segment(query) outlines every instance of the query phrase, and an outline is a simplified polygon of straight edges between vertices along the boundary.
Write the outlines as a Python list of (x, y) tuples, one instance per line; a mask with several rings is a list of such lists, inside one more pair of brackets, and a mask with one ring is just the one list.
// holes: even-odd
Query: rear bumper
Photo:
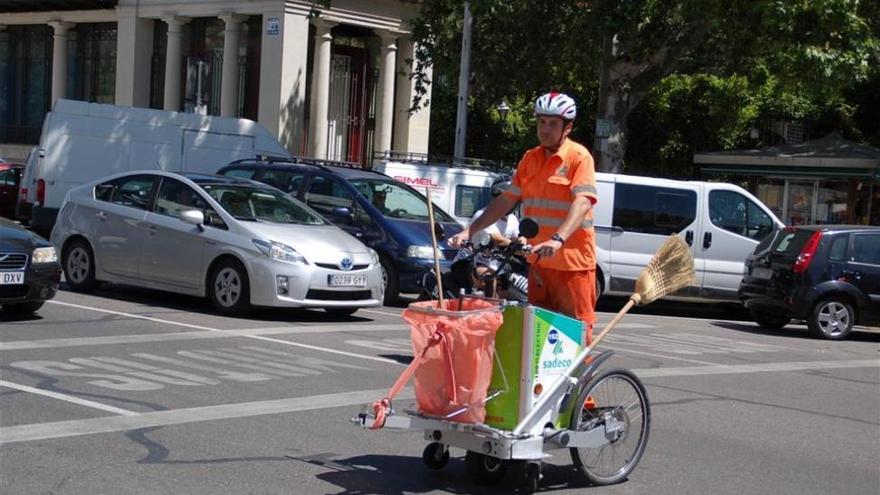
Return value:
[(806, 318), (816, 298), (816, 293), (811, 289), (784, 289), (768, 282), (745, 277), (742, 282), (738, 291), (738, 297), (748, 309), (754, 309), (788, 315), (793, 318)]

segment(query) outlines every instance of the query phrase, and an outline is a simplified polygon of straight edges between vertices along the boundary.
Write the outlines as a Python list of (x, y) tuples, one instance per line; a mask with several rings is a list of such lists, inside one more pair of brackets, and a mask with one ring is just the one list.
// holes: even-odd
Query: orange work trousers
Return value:
[(563, 271), (532, 266), (529, 273), (528, 298), (531, 304), (564, 314), (582, 321), (584, 325), (584, 343), (589, 346), (592, 341), (592, 327), (596, 322), (595, 307), (597, 299), (596, 286), (596, 269), (581, 271)]

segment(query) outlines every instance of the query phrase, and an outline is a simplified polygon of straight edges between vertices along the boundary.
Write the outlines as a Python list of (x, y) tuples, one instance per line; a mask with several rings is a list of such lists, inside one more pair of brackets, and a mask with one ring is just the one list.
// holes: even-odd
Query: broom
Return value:
[[(618, 323), (627, 312), (635, 305), (645, 305), (695, 282), (694, 262), (689, 247), (680, 237), (672, 235), (661, 246), (641, 273), (636, 283), (634, 292), (627, 303), (603, 329), (601, 333), (587, 346), (581, 352), (564, 373), (564, 377), (571, 377), (594, 348)], [(513, 431), (514, 434), (522, 434), (543, 412), (558, 390), (569, 380), (558, 380), (547, 390)]]
[(430, 187), (426, 187), (426, 196), (429, 216), (429, 220), (432, 239), (432, 248), (434, 256), (434, 261), (437, 287), (438, 291), (438, 309), (446, 309), (444, 303), (444, 297), (439, 260), (439, 251), (436, 237), (436, 233)]

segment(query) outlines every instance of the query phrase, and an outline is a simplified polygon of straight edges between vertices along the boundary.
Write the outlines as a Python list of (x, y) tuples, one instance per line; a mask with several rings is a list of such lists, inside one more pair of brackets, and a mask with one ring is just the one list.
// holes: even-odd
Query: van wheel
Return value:
[(399, 281), (397, 272), (392, 261), (387, 256), (382, 256), (380, 259), (382, 274), (382, 279), (384, 287), (385, 287), (383, 303), (386, 304), (392, 303), (397, 300), (399, 293)]
[(82, 239), (75, 239), (68, 247), (64, 254), (63, 269), (66, 281), (72, 290), (80, 292), (85, 292), (90, 291), (96, 288), (98, 283), (95, 277), (95, 258), (92, 250), (88, 243)]
[(807, 322), (809, 328), (816, 337), (832, 340), (841, 340), (847, 337), (850, 333), (855, 322), (855, 314), (853, 308), (848, 302), (837, 299), (826, 299), (820, 301), (815, 305)]
[(787, 315), (781, 314), (775, 314), (769, 311), (750, 308), (749, 311), (752, 319), (762, 328), (769, 330), (777, 330), (782, 328), (789, 323), (790, 319)]
[(224, 259), (218, 263), (210, 273), (207, 286), (208, 297), (214, 308), (223, 315), (238, 316), (246, 315), (250, 311), (249, 282), (245, 268), (239, 261), (231, 259)]

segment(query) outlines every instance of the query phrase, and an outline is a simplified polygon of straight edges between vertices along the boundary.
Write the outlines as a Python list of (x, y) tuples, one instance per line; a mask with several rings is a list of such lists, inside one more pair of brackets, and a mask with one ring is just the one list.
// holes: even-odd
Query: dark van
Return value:
[[(265, 160), (248, 159), (236, 161), (219, 170), (217, 174), (246, 178), (266, 183), (290, 194), (310, 206), (330, 221), (378, 252), (382, 264), (386, 302), (393, 301), (401, 292), (414, 293), (420, 290), (418, 283), (425, 272), (433, 267), (432, 241), (426, 197), (420, 192), (384, 174), (360, 168), (354, 164), (296, 157)], [(445, 239), (461, 231), (462, 226), (435, 204), (433, 209), (436, 222), (443, 226), (443, 235), (437, 238), (442, 271), (447, 270), (458, 251), (446, 245)]]

